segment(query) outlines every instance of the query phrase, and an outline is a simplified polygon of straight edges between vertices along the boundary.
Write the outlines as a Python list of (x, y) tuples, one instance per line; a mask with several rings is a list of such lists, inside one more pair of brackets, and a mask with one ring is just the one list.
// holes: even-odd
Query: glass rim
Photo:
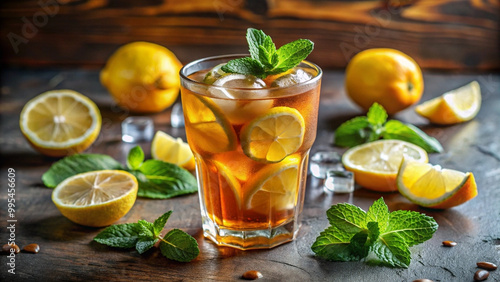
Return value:
[(300, 61), (304, 63), (317, 70), (317, 74), (311, 79), (304, 82), (284, 87), (262, 88), (248, 88), (230, 87), (216, 86), (202, 82), (197, 81), (189, 78), (188, 75), (191, 75), (193, 73), (185, 74), (186, 70), (191, 67), (202, 62), (214, 60), (226, 59), (230, 58), (234, 58), (249, 57), (251, 54), (227, 54), (225, 55), (220, 55), (201, 58), (193, 61), (185, 65), (180, 69), (179, 73), (181, 80), (185, 80), (196, 85), (204, 86), (208, 86), (221, 89), (245, 90), (246, 91), (258, 91), (274, 89), (283, 89), (295, 87), (302, 86), (315, 83), (321, 79), (323, 72), (321, 68), (316, 64), (307, 60)]

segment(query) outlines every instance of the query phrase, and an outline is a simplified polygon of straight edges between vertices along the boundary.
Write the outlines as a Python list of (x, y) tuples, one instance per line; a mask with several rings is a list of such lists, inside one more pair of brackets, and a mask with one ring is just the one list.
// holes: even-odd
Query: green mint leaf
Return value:
[(193, 193), (197, 191), (197, 182), (193, 175), (188, 171), (176, 165), (157, 160), (146, 160), (140, 167), (138, 171), (131, 172), (137, 177), (139, 184), (138, 196), (149, 198), (165, 199), (185, 194)]
[(314, 47), (314, 43), (312, 41), (305, 39), (300, 39), (284, 45), (277, 50), (278, 58), (278, 62), (271, 70), (267, 71), (267, 75), (278, 74), (286, 71), (296, 66), (308, 56), (312, 51)]
[(357, 233), (363, 230), (366, 226), (365, 222), (366, 218), (366, 212), (356, 206), (349, 204), (345, 203), (341, 203), (332, 206), (327, 212), (327, 216), (329, 221), (331, 225), (337, 227), (344, 232), (351, 234)]
[(259, 61), (249, 57), (241, 58), (228, 61), (229, 62), (220, 68), (227, 73), (237, 73), (247, 75), (253, 75), (260, 78), (264, 78), (267, 76), (265, 73), (264, 67)]
[(154, 224), (154, 232), (155, 236), (159, 236), (159, 235), (163, 229), (168, 219), (172, 213), (172, 211), (168, 211), (168, 212), (164, 214), (155, 220), (153, 226)]
[(139, 232), (139, 236), (142, 238), (148, 239), (152, 239), (155, 237), (154, 234), (154, 230), (153, 223), (149, 222), (145, 220), (139, 220), (138, 223)]
[(384, 139), (394, 139), (406, 141), (412, 143), (421, 147), (429, 153), (441, 153), (443, 150), (443, 148), (437, 139), (429, 136), (422, 131), (416, 127), (410, 124), (405, 124), (399, 121), (395, 120), (389, 120), (385, 125), (385, 129), (382, 135)]
[(345, 122), (339, 126), (335, 132), (335, 145), (343, 147), (351, 147), (362, 144), (368, 141), (372, 132), (370, 125), (366, 117), (356, 117), (352, 119)]
[(368, 234), (367, 230), (362, 230), (354, 235), (351, 239), (349, 247), (349, 250), (353, 257), (356, 257), (356, 261), (367, 256), (370, 248), (370, 246), (368, 243)]
[(380, 234), (379, 222), (369, 222), (367, 223), (368, 237), (367, 243), (366, 245), (370, 247), (372, 245), (376, 242)]
[(380, 200), (375, 201), (369, 209), (366, 216), (366, 221), (371, 223), (372, 222), (378, 223), (377, 224), (377, 228), (380, 232), (384, 232), (387, 228), (389, 221), (389, 213), (390, 215), (388, 208), (383, 199), (383, 198), (378, 199)]
[(78, 154), (66, 157), (54, 163), (47, 172), (43, 173), (42, 180), (44, 185), (50, 188), (54, 188), (61, 182), (67, 178), (80, 173), (99, 170), (123, 170), (124, 168), (121, 164), (109, 156), (100, 154)]
[(127, 167), (132, 170), (137, 170), (143, 162), (144, 160), (144, 153), (141, 147), (140, 146), (136, 146), (130, 150), (127, 159)]
[(408, 211), (400, 210), (390, 213), (389, 218), (389, 223), (387, 229), (380, 235), (383, 236), (390, 234), (398, 234), (405, 242), (409, 247), (422, 243), (431, 238), (438, 228), (438, 225), (433, 218), (413, 211)]
[(255, 60), (259, 60), (260, 54), (259, 47), (263, 45), (268, 36), (270, 41), (270, 37), (263, 32), (262, 30), (258, 30), (253, 28), (249, 28), (248, 27), (246, 36), (247, 42), (249, 46), (249, 50), (251, 57)]
[(393, 233), (389, 233), (381, 236), (380, 235), (380, 239), (376, 241), (373, 245), (371, 249), (376, 255), (380, 261), (369, 261), (369, 263), (387, 266), (396, 267), (408, 268), (411, 260), (411, 256), (409, 248), (405, 241), (399, 234)]
[(382, 126), (387, 120), (388, 115), (387, 114), (386, 110), (380, 104), (376, 103), (375, 103), (369, 108), (369, 110), (367, 114), (367, 118), (369, 123), (375, 126)]
[(139, 235), (140, 229), (137, 223), (129, 223), (125, 224), (112, 225), (108, 227), (95, 236), (93, 240), (99, 243), (107, 245), (112, 247), (127, 248), (133, 248), (139, 240)]
[(351, 239), (354, 234), (345, 232), (334, 225), (330, 226), (322, 232), (320, 234), (316, 239), (311, 248), (314, 253), (318, 256), (322, 258), (327, 260), (338, 261), (350, 261), (359, 259), (357, 256), (353, 255), (350, 247), (349, 247)]
[(166, 257), (170, 259), (182, 262), (188, 262), (196, 258), (199, 253), (199, 249), (197, 241), (193, 237), (181, 230), (177, 229), (173, 229), (165, 235), (163, 239), (160, 243), (160, 249), (162, 254)]
[(136, 244), (136, 249), (140, 255), (144, 253), (153, 247), (155, 243), (159, 240), (158, 238), (154, 239), (141, 238)]

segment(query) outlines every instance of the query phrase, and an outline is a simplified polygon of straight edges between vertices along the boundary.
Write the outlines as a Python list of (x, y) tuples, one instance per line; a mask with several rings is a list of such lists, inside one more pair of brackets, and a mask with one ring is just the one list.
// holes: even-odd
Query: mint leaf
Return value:
[(192, 260), (197, 257), (199, 253), (199, 249), (197, 241), (193, 237), (181, 230), (177, 229), (174, 229), (168, 232), (160, 243), (160, 249), (162, 254), (166, 257), (170, 259), (182, 262), (188, 262)]
[(319, 234), (316, 240), (313, 244), (311, 248), (313, 252), (320, 257), (328, 260), (337, 261), (345, 261), (358, 260), (359, 258), (352, 254), (349, 247), (350, 241), (353, 236), (353, 234), (345, 232), (334, 225), (332, 225)]
[(384, 139), (394, 139), (406, 141), (412, 143), (421, 147), (429, 153), (441, 153), (444, 149), (437, 139), (429, 136), (422, 131), (416, 127), (410, 124), (403, 124), (402, 122), (395, 120), (389, 120), (385, 125), (385, 130), (382, 135)]
[(402, 237), (408, 246), (416, 245), (424, 242), (431, 238), (439, 226), (433, 218), (417, 212), (400, 210), (390, 213), (388, 226), (385, 232), (380, 235), (385, 237), (385, 234), (397, 234)]
[(387, 228), (389, 221), (389, 212), (388, 208), (383, 199), (384, 198), (380, 198), (372, 204), (369, 209), (366, 216), (366, 221), (371, 223), (372, 222), (378, 223), (377, 224), (377, 228), (380, 232), (384, 232)]
[(335, 139), (334, 144), (338, 146), (345, 147), (351, 147), (365, 143), (370, 139), (371, 132), (370, 123), (366, 117), (356, 117), (352, 119), (345, 122), (339, 126), (335, 132)]
[(80, 173), (99, 170), (123, 170), (124, 168), (121, 164), (109, 156), (100, 154), (78, 154), (66, 157), (54, 163), (47, 172), (43, 173), (42, 180), (44, 185), (50, 188), (54, 188), (61, 182), (67, 178)]
[(395, 233), (390, 233), (381, 236), (380, 239), (375, 242), (372, 247), (372, 250), (380, 260), (379, 262), (375, 261), (370, 261), (371, 264), (385, 265), (386, 266), (408, 268), (411, 260), (411, 255), (408, 246), (403, 238), (399, 235)]
[(144, 253), (153, 247), (155, 243), (159, 240), (158, 238), (154, 239), (150, 238), (141, 238), (136, 244), (136, 249), (140, 255)]
[(150, 198), (164, 199), (195, 192), (197, 191), (197, 182), (193, 175), (188, 171), (172, 164), (157, 160), (146, 160), (140, 167), (138, 171), (133, 172), (136, 176), (139, 183), (139, 187), (138, 196)]
[(354, 235), (351, 239), (349, 246), (349, 250), (352, 256), (356, 258), (356, 260), (360, 260), (362, 258), (366, 257), (368, 254), (370, 247), (368, 239), (368, 234), (367, 230), (362, 230)]
[(160, 234), (164, 227), (168, 219), (172, 213), (172, 211), (168, 211), (168, 212), (164, 214), (158, 218), (154, 221), (154, 230), (155, 236), (158, 236)]
[(259, 47), (263, 45), (268, 37), (270, 41), (271, 40), (269, 36), (265, 34), (262, 30), (258, 30), (253, 28), (249, 28), (248, 27), (246, 36), (247, 42), (249, 46), (249, 50), (251, 57), (255, 60), (259, 60), (259, 54), (260, 52)]
[(144, 153), (141, 147), (140, 146), (136, 146), (130, 150), (127, 159), (127, 166), (128, 168), (133, 170), (137, 170), (143, 162), (144, 160)]
[(288, 70), (296, 66), (303, 60), (313, 51), (314, 45), (312, 41), (305, 39), (300, 39), (284, 45), (277, 50), (278, 58), (278, 62), (273, 67), (273, 68), (267, 71), (267, 75), (279, 74)]
[(108, 227), (95, 236), (93, 240), (99, 243), (107, 245), (113, 247), (126, 248), (130, 248), (135, 247), (137, 242), (139, 239), (139, 235), (140, 229), (137, 223), (129, 223), (125, 224), (112, 225)]
[(362, 230), (365, 226), (366, 214), (363, 210), (356, 206), (349, 204), (345, 203), (341, 203), (332, 206), (327, 212), (327, 216), (329, 221), (332, 226), (336, 226), (339, 229), (345, 232), (350, 234), (357, 233)]
[(153, 223), (149, 222), (145, 220), (139, 220), (138, 223), (139, 235), (140, 237), (149, 238), (154, 238), (154, 230)]
[(264, 67), (259, 61), (248, 57), (240, 58), (232, 60), (220, 68), (225, 72), (230, 73), (237, 73), (247, 75), (253, 75), (260, 78), (264, 78), (267, 76), (265, 73)]
[(367, 118), (369, 123), (375, 126), (382, 126), (386, 121), (388, 116), (387, 113), (381, 104), (375, 103), (369, 108), (369, 110), (367, 114)]

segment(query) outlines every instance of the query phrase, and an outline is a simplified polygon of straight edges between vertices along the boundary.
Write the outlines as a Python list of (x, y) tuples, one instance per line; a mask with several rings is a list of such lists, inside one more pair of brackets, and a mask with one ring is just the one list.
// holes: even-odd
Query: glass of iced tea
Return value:
[(228, 55), (201, 59), (185, 65), (181, 71), (181, 93), (187, 139), (195, 157), (204, 235), (219, 245), (245, 249), (270, 248), (294, 239), (299, 229), (305, 192), (309, 152), (316, 136), (317, 121), (322, 71), (317, 65), (305, 60), (295, 67), (281, 74), (270, 75), (262, 79), (249, 75), (226, 73), (220, 67), (226, 63), (243, 55)]

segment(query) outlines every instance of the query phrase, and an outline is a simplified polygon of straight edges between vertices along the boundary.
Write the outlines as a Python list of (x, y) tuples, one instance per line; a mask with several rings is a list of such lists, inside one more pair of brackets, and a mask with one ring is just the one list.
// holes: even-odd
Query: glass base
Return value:
[(295, 239), (301, 224), (295, 219), (294, 219), (274, 228), (255, 230), (238, 230), (222, 228), (216, 225), (210, 218), (203, 216), (202, 221), (204, 236), (220, 246), (224, 246), (231, 247), (243, 250), (260, 249), (268, 249), (291, 241)]

